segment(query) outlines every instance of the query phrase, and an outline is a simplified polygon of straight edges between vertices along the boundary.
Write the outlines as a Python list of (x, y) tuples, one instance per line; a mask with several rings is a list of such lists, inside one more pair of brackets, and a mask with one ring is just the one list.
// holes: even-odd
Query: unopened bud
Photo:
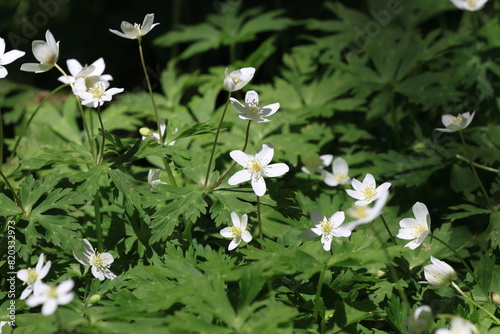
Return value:
[(97, 294), (93, 294), (95, 295), (92, 295), (89, 299), (88, 303), (90, 304), (98, 302), (101, 298), (101, 295)]
[(143, 136), (147, 136), (151, 134), (151, 130), (150, 129), (146, 127), (143, 127), (139, 129), (140, 134)]
[(418, 143), (413, 146), (413, 150), (418, 153), (422, 153), (426, 151), (427, 149), (426, 145), (424, 144), (426, 143)]
[(500, 305), (500, 294), (492, 292), (491, 293), (491, 299), (494, 304), (499, 305)]

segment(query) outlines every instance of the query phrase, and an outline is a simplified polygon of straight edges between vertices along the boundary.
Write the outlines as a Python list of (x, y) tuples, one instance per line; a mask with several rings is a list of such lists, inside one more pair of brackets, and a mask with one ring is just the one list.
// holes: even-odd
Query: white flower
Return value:
[(470, 322), (462, 318), (458, 317), (454, 317), (451, 321), (451, 325), (450, 329), (437, 329), (435, 333), (436, 334), (464, 334), (479, 333), (476, 327)]
[(56, 42), (54, 37), (48, 29), (46, 32), (46, 41), (36, 40), (32, 42), (32, 51), (35, 57), (40, 63), (26, 63), (21, 66), (21, 70), (29, 72), (41, 73), (50, 70), (57, 62), (59, 55), (59, 42)]
[(278, 163), (269, 165), (274, 154), (274, 149), (271, 144), (263, 144), (255, 156), (243, 152), (239, 150), (231, 151), (230, 155), (232, 159), (245, 168), (245, 169), (234, 174), (228, 181), (228, 185), (234, 185), (251, 180), (251, 184), (254, 191), (257, 196), (263, 196), (266, 191), (266, 184), (263, 177), (278, 177), (288, 172), (289, 168), (285, 163)]
[(458, 9), (470, 11), (476, 11), (482, 8), (488, 1), (489, 0), (451, 0), (451, 1)]
[(433, 316), (432, 311), (430, 307), (426, 305), (422, 305), (415, 310), (410, 316), (409, 315), (406, 322), (408, 330), (408, 334), (419, 334), (427, 332), (433, 321)]
[(106, 81), (98, 81), (93, 84), (90, 88), (86, 89), (87, 87), (83, 78), (78, 78), (75, 83), (76, 95), (82, 99), (82, 104), (88, 107), (92, 107), (96, 108), (103, 105), (105, 101), (111, 101), (113, 95), (123, 92), (124, 88), (110, 88), (108, 91), (109, 83)]
[(362, 183), (356, 179), (352, 180), (351, 184), (354, 190), (346, 189), (348, 195), (358, 200), (355, 203), (355, 205), (360, 206), (364, 206), (369, 204), (374, 201), (380, 197), (382, 193), (386, 192), (390, 187), (392, 183), (386, 182), (376, 188), (376, 183), (374, 177), (368, 173), (365, 177)]
[(255, 72), (255, 68), (251, 67), (247, 67), (231, 72), (229, 75), (228, 68), (225, 69), (225, 73), (224, 86), (229, 92), (233, 92), (239, 90), (247, 84), (253, 77)]
[(347, 162), (341, 157), (337, 157), (333, 162), (332, 166), (332, 170), (333, 174), (326, 171), (322, 171), (322, 177), (325, 183), (330, 186), (334, 187), (339, 185), (343, 185), (349, 183), (350, 179), (348, 175), (349, 169)]
[(412, 210), (414, 214), (415, 218), (405, 218), (400, 221), (399, 224), (401, 228), (396, 236), (401, 239), (408, 240), (413, 240), (404, 246), (413, 250), (420, 246), (423, 242), (426, 237), (430, 232), (430, 225), (431, 221), (430, 217), (429, 212), (425, 204), (418, 202), (413, 205)]
[(6, 321), (0, 321), (0, 334), (2, 334), (2, 327), (7, 324), (10, 326), (12, 326), (12, 322)]
[[(71, 59), (67, 60), (67, 66), (69, 71), (71, 75), (65, 76), (61, 76), (57, 79), (64, 83), (69, 83), (74, 84), (77, 78), (82, 78), (86, 79), (90, 77), (98, 77), (93, 81), (109, 81), (113, 80), (111, 75), (103, 74), (105, 67), (105, 63), (103, 58), (101, 57), (94, 62), (90, 65), (83, 66), (75, 59)], [(85, 87), (88, 88), (89, 86)]]
[(228, 247), (229, 252), (230, 251), (236, 248), (240, 244), (242, 240), (248, 243), (253, 239), (249, 231), (246, 230), (248, 218), (247, 214), (242, 214), (241, 219), (235, 211), (231, 212), (231, 217), (233, 225), (232, 227), (223, 228), (220, 232), (221, 235), (226, 238), (233, 238)]
[(90, 243), (87, 239), (83, 239), (83, 251), (72, 252), (76, 260), (85, 266), (91, 266), (91, 270), (94, 277), (95, 277), (102, 281), (106, 278), (113, 280), (117, 276), (108, 269), (110, 265), (114, 260), (112, 255), (108, 253), (99, 253), (95, 251)]
[(368, 206), (355, 206), (347, 211), (349, 215), (355, 219), (344, 226), (348, 229), (352, 231), (352, 230), (358, 226), (369, 223), (376, 219), (379, 215), (380, 216), (389, 196), (389, 192), (385, 190), (380, 196), (372, 207)]
[(335, 213), (328, 219), (324, 215), (314, 210), (311, 214), (311, 218), (316, 227), (310, 229), (310, 231), (319, 236), (321, 236), (321, 242), (325, 251), (330, 251), (333, 237), (349, 237), (351, 234), (351, 230), (339, 226), (345, 221), (345, 215), (343, 211), (338, 211)]
[(155, 169), (157, 170), (150, 169), (148, 175), (148, 183), (153, 187), (157, 185), (158, 184), (167, 184), (167, 183), (160, 180), (160, 177), (161, 173), (160, 169)]
[(245, 98), (245, 105), (241, 104), (237, 99), (231, 97), (230, 101), (241, 113), (239, 116), (240, 119), (248, 120), (252, 120), (258, 123), (261, 122), (270, 122), (270, 120), (264, 118), (272, 115), (277, 112), (280, 106), (279, 102), (264, 106), (259, 102), (259, 96), (255, 91), (251, 90), (246, 93)]
[(457, 275), (454, 269), (449, 265), (443, 261), (437, 259), (431, 256), (430, 259), (432, 264), (424, 266), (424, 275), (428, 282), (420, 282), (423, 283), (428, 283), (439, 288), (444, 288), (450, 285), (452, 281), (456, 279)]
[(307, 174), (313, 174), (317, 172), (321, 172), (324, 168), (331, 164), (331, 163), (333, 159), (333, 155), (327, 154), (328, 155), (323, 155), (319, 156), (319, 159), (316, 157), (309, 159), (308, 159), (304, 162), (305, 166), (301, 167), (302, 172), (306, 173)]
[(27, 286), (20, 296), (20, 299), (23, 300), (27, 298), (32, 292), (34, 288), (35, 283), (41, 281), (48, 273), (50, 269), (51, 265), (51, 261), (47, 261), (45, 265), (43, 264), (44, 260), (44, 254), (42, 253), (39, 257), (37, 264), (35, 269), (31, 268), (19, 270), (17, 273), (17, 277)]
[(446, 128), (436, 128), (435, 130), (449, 133), (458, 131), (464, 129), (469, 126), (473, 119), (475, 114), (475, 110), (473, 113), (467, 112), (462, 114), (458, 114), (456, 117), (448, 114), (442, 116), (442, 122)]
[(8, 52), (5, 52), (5, 48), (6, 46), (5, 42), (3, 38), (0, 38), (0, 78), (5, 78), (8, 73), (7, 69), (2, 65), (7, 65), (11, 63), (17, 59), (25, 55), (25, 52), (17, 50), (12, 50)]
[(40, 281), (36, 283), (34, 293), (31, 297), (26, 300), (26, 304), (31, 307), (34, 307), (43, 304), (42, 309), (42, 314), (46, 316), (53, 314), (56, 310), (59, 305), (64, 305), (70, 303), (73, 299), (74, 295), (71, 291), (74, 285), (73, 280), (69, 279), (64, 281), (57, 286), (51, 286), (41, 282)]
[(140, 38), (145, 35), (157, 25), (160, 23), (153, 24), (154, 18), (154, 14), (147, 14), (144, 19), (142, 25), (135, 23), (133, 25), (130, 23), (122, 20), (121, 27), (122, 32), (116, 30), (109, 29), (109, 31), (121, 37), (129, 39), (136, 39)]

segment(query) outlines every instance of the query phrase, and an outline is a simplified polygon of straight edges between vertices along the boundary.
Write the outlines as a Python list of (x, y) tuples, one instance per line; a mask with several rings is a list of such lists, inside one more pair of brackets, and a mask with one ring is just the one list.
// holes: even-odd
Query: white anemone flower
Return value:
[(58, 80), (64, 83), (69, 83), (74, 84), (77, 78), (82, 78), (86, 79), (90, 77), (98, 77), (98, 80), (94, 81), (109, 81), (113, 80), (112, 76), (107, 74), (103, 74), (105, 67), (105, 63), (103, 58), (101, 57), (94, 62), (90, 65), (82, 66), (78, 60), (74, 59), (70, 59), (66, 61), (68, 70), (71, 75), (65, 76), (59, 76)]
[(326, 171), (322, 171), (322, 177), (324, 182), (328, 185), (332, 187), (348, 184), (351, 178), (348, 175), (349, 171), (349, 167), (346, 161), (342, 157), (338, 157), (333, 161), (332, 168), (332, 173)]
[(317, 172), (322, 172), (324, 168), (328, 166), (332, 163), (333, 157), (333, 155), (327, 154), (326, 155), (322, 155), (318, 158), (316, 157), (308, 159), (307, 158), (304, 162), (305, 166), (301, 167), (301, 171), (307, 174), (313, 174)]
[(25, 55), (25, 52), (17, 50), (13, 50), (6, 52), (5, 51), (6, 44), (4, 39), (0, 37), (0, 78), (4, 78), (7, 76), (8, 72), (6, 68), (2, 65), (7, 65), (11, 63), (21, 57)]
[(105, 103), (103, 102), (111, 101), (113, 95), (123, 92), (125, 90), (122, 88), (112, 88), (108, 89), (109, 85), (108, 81), (99, 81), (95, 82), (92, 86), (88, 88), (83, 78), (78, 78), (75, 83), (76, 95), (82, 99), (82, 104), (88, 107), (98, 108), (96, 107), (101, 106)]
[(356, 205), (348, 210), (347, 212), (354, 220), (346, 224), (345, 228), (352, 230), (361, 225), (366, 224), (371, 222), (381, 215), (384, 207), (387, 201), (389, 195), (389, 191), (384, 191), (380, 196), (372, 207), (368, 206), (360, 206)]
[(229, 73), (227, 68), (225, 69), (225, 73), (224, 86), (229, 92), (233, 92), (239, 90), (245, 86), (253, 77), (255, 72), (255, 68), (251, 67), (246, 67)]
[(254, 155), (247, 154), (239, 150), (230, 151), (230, 155), (233, 160), (246, 169), (236, 172), (228, 181), (228, 185), (234, 185), (251, 180), (251, 184), (254, 191), (257, 196), (263, 196), (266, 191), (266, 185), (264, 177), (278, 177), (283, 175), (289, 171), (289, 167), (283, 163), (277, 163), (269, 165), (274, 154), (274, 149), (271, 144), (263, 144), (254, 157)]
[(26, 300), (26, 304), (31, 307), (34, 307), (43, 304), (42, 309), (42, 314), (46, 316), (53, 314), (56, 310), (59, 305), (64, 305), (70, 303), (74, 297), (74, 293), (71, 291), (74, 285), (74, 280), (69, 279), (64, 281), (57, 286), (51, 286), (46, 284), (39, 281), (35, 286), (34, 294)]
[(95, 277), (102, 281), (106, 278), (113, 280), (117, 276), (109, 270), (111, 263), (113, 263), (114, 259), (112, 255), (108, 253), (99, 253), (94, 250), (91, 244), (87, 239), (83, 239), (83, 251), (72, 252), (76, 260), (85, 266), (91, 266), (91, 271), (94, 277)]
[(475, 110), (473, 113), (467, 112), (462, 114), (458, 114), (456, 117), (448, 114), (442, 116), (442, 123), (447, 128), (436, 128), (435, 130), (439, 131), (444, 132), (450, 133), (462, 130), (469, 126), (473, 119), (475, 115)]
[(153, 23), (154, 19), (154, 13), (146, 15), (143, 21), (142, 25), (136, 23), (132, 24), (122, 20), (121, 27), (122, 32), (113, 29), (109, 29), (109, 31), (121, 37), (129, 39), (138, 39), (145, 35), (160, 23)]
[(413, 250), (420, 246), (424, 240), (430, 232), (430, 228), (431, 220), (428, 209), (425, 204), (418, 202), (413, 205), (412, 210), (414, 214), (415, 218), (405, 218), (400, 221), (399, 224), (401, 228), (396, 236), (401, 239), (408, 240), (413, 240), (404, 246)]
[(246, 93), (245, 98), (245, 105), (241, 104), (237, 99), (231, 97), (230, 101), (240, 112), (239, 118), (241, 119), (254, 121), (258, 123), (263, 122), (270, 122), (270, 120), (264, 118), (272, 115), (277, 112), (280, 106), (279, 102), (264, 106), (259, 102), (259, 97), (256, 91), (251, 90)]
[(44, 266), (44, 254), (42, 253), (39, 257), (37, 264), (35, 269), (31, 268), (19, 270), (17, 273), (17, 277), (27, 286), (21, 294), (20, 299), (23, 300), (27, 298), (33, 291), (35, 283), (41, 281), (48, 273), (50, 269), (51, 265), (51, 261), (47, 261)]
[(413, 313), (409, 315), (406, 322), (408, 330), (408, 334), (419, 334), (426, 333), (431, 325), (432, 325), (434, 316), (430, 307), (426, 305), (422, 305), (416, 309)]
[(453, 317), (452, 321), (451, 319), (451, 324), (450, 329), (437, 329), (434, 334), (466, 334), (479, 333), (476, 327), (470, 322), (462, 318), (458, 317)]
[(167, 183), (160, 180), (161, 172), (161, 170), (159, 169), (153, 170), (155, 169), (150, 169), (148, 175), (148, 184), (153, 187), (154, 187), (158, 184), (167, 184)]
[(427, 283), (439, 288), (444, 288), (449, 286), (453, 280), (457, 279), (457, 275), (455, 271), (450, 265), (443, 261), (437, 259), (431, 256), (430, 259), (432, 264), (424, 266), (424, 276), (428, 280), (420, 283)]
[(242, 214), (241, 219), (235, 211), (231, 212), (231, 217), (233, 225), (232, 227), (223, 228), (220, 232), (221, 235), (226, 238), (233, 238), (228, 247), (229, 252), (230, 251), (236, 248), (240, 244), (242, 240), (247, 243), (251, 241), (252, 237), (249, 231), (246, 230), (247, 226), (248, 218), (247, 214)]
[(36, 40), (32, 42), (32, 51), (35, 57), (40, 63), (26, 63), (21, 65), (21, 70), (23, 71), (39, 73), (45, 72), (49, 70), (54, 67), (58, 60), (59, 56), (59, 42), (57, 42), (51, 32), (47, 30), (45, 35), (46, 37), (46, 41)]
[(470, 11), (476, 11), (482, 8), (488, 1), (489, 0), (451, 0), (451, 1), (458, 9)]
[(331, 244), (333, 240), (333, 237), (349, 237), (351, 234), (351, 230), (345, 227), (339, 226), (345, 221), (345, 215), (343, 211), (338, 211), (328, 218), (321, 213), (317, 211), (311, 211), (311, 218), (315, 226), (301, 235), (305, 237), (310, 237), (311, 235), (309, 231), (313, 233), (317, 236), (321, 236), (321, 242), (325, 251), (331, 251)]
[(376, 188), (376, 183), (374, 177), (368, 173), (365, 177), (362, 183), (356, 179), (352, 179), (351, 184), (354, 190), (346, 189), (347, 194), (357, 200), (354, 205), (361, 206), (365, 206), (376, 200), (380, 197), (382, 193), (386, 192), (390, 187), (392, 183), (386, 182)]

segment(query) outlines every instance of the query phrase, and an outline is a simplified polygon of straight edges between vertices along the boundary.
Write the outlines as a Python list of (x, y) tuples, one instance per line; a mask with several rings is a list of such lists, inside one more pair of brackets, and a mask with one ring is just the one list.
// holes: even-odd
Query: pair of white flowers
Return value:
[[(348, 175), (349, 171), (349, 167), (345, 159), (338, 157), (333, 160), (333, 155), (327, 154), (325, 155), (321, 155), (319, 159), (315, 159), (311, 161), (308, 161), (307, 165), (302, 167), (301, 169), (304, 173), (308, 174), (312, 174), (317, 172), (321, 173), (321, 177), (326, 184), (332, 187), (340, 185), (349, 184), (350, 178)], [(332, 163), (332, 174), (324, 169), (330, 165)]]
[[(430, 307), (426, 305), (422, 305), (415, 310), (407, 319), (408, 334), (420, 334), (427, 333), (429, 329), (433, 322), (434, 317), (432, 311)], [(470, 322), (462, 318), (458, 317), (452, 317), (450, 329), (437, 329), (434, 334), (467, 334), (478, 333), (477, 328)]]

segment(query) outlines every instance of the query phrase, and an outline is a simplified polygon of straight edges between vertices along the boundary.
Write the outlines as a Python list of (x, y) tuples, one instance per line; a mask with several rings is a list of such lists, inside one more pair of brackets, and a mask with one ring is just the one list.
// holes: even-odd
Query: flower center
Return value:
[(417, 238), (421, 235), (426, 231), (428, 230), (427, 226), (424, 224), (417, 224), (412, 231), (412, 235), (416, 238)]
[(336, 173), (335, 172), (334, 176), (336, 180), (338, 183), (342, 183), (347, 177), (348, 176), (344, 173), (340, 172)]
[(233, 226), (230, 231), (231, 234), (233, 238), (240, 238), (242, 233), (242, 231), (240, 227), (234, 226)]
[(322, 221), (321, 224), (321, 229), (324, 235), (332, 235), (335, 228), (329, 221)]
[(468, 0), (467, 3), (468, 6), (471, 7), (475, 8), (477, 6), (477, 2), (474, 0)]
[(30, 268), (27, 269), (28, 273), (27, 279), (25, 283), (25, 284), (32, 285), (36, 281), (38, 277), (38, 273), (34, 269)]
[(98, 81), (100, 82), (96, 82), (92, 87), (91, 86), (88, 90), (93, 96), (95, 99), (101, 99), (103, 96), (105, 92), (105, 87), (102, 81)]
[(134, 28), (137, 30), (138, 34), (141, 34), (141, 25), (136, 23), (134, 23)]
[(248, 113), (253, 116), (259, 116), (262, 108), (262, 104), (254, 100), (248, 103), (247, 104)]
[(376, 190), (374, 186), (366, 186), (362, 191), (362, 195), (368, 200), (369, 200), (373, 199), (376, 195)]
[(261, 170), (263, 169), (261, 164), (260, 160), (256, 159), (252, 159), (249, 164), (248, 170), (253, 174), (257, 174), (258, 175), (262, 174), (263, 171)]
[(242, 79), (239, 77), (231, 77), (232, 82), (233, 80), (234, 85), (238, 85), (241, 81), (242, 83)]
[(102, 258), (100, 253), (96, 253), (96, 254), (91, 261), (91, 264), (96, 267), (101, 268), (106, 268), (110, 266), (104, 262), (106, 261)]
[(57, 299), (58, 296), (56, 287), (52, 286), (48, 289), (47, 294), (47, 296), (52, 299)]
[(366, 206), (354, 206), (356, 207), (352, 208), (348, 211), (350, 215), (354, 218), (360, 219), (365, 217), (368, 215), (368, 211)]
[[(462, 115), (460, 114), (452, 120), (451, 124), (456, 125), (454, 126), (459, 126), (462, 121)], [(473, 0), (469, 0), (468, 4), (469, 4), (470, 6), (471, 2), (475, 5), (475, 1)]]

